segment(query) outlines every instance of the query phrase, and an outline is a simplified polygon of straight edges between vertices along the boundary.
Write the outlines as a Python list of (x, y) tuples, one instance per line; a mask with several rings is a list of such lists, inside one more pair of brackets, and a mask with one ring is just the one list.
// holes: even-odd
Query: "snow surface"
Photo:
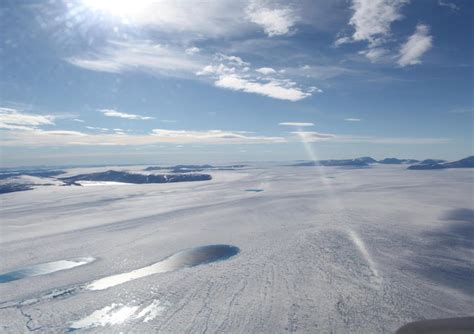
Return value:
[[(169, 184), (117, 185), (86, 187), (49, 186), (0, 196), (0, 274), (33, 265), (76, 258), (95, 257), (96, 261), (77, 267), (0, 284), (0, 333), (44, 332), (61, 333), (70, 330), (87, 332), (234, 333), (376, 333), (391, 332), (408, 322), (416, 320), (468, 316), (474, 314), (473, 172), (469, 170), (410, 171), (401, 166), (387, 165), (361, 169), (343, 169), (335, 167), (271, 167), (229, 171), (211, 171), (212, 181)], [(102, 290), (86, 289), (87, 285), (102, 278), (146, 268), (182, 250), (213, 244), (226, 244), (240, 247), (240, 253), (226, 260), (177, 270), (147, 275)], [(263, 189), (263, 192), (250, 192), (245, 189)]]

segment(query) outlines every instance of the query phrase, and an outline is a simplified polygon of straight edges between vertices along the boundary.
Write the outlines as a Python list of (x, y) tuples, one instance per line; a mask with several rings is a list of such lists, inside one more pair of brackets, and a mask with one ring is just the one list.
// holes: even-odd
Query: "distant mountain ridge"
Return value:
[(291, 165), (292, 166), (300, 167), (323, 166), (355, 167), (369, 167), (369, 166), (377, 163), (390, 165), (411, 164), (407, 169), (416, 170), (435, 169), (458, 168), (474, 168), (474, 155), (460, 160), (452, 162), (446, 162), (446, 160), (436, 159), (426, 159), (421, 161), (414, 159), (409, 159), (387, 158), (378, 161), (370, 157), (362, 157), (353, 159), (325, 160), (307, 161), (301, 162)]
[(37, 172), (17, 172), (0, 174), (0, 194), (22, 191), (32, 190), (40, 186), (50, 186), (54, 185), (61, 186), (81, 186), (80, 181), (115, 182), (138, 184), (150, 184), (183, 182), (202, 181), (212, 180), (212, 176), (208, 174), (191, 173), (187, 170), (185, 174), (143, 174), (112, 170), (102, 172), (96, 172), (76, 175), (63, 177), (57, 177), (55, 176), (66, 172), (64, 171), (55, 171), (49, 172), (45, 171)]
[(359, 158), (353, 159), (329, 160), (321, 160), (298, 163), (291, 166), (305, 167), (306, 166), (349, 166), (364, 167), (368, 167), (369, 165), (377, 162), (376, 160), (370, 157), (363, 157)]
[(66, 173), (62, 170), (41, 170), (39, 171), (25, 171), (19, 172), (21, 171), (8, 172), (4, 172), (0, 173), (0, 180), (1, 180), (12, 177), (24, 175), (40, 177), (51, 177)]
[[(213, 166), (209, 165), (177, 165), (166, 167), (152, 166), (144, 169), (147, 171), (163, 171), (163, 174), (134, 173), (123, 171), (110, 170), (103, 172), (96, 172), (63, 177), (57, 176), (67, 172), (62, 170), (13, 170), (0, 173), (0, 194), (31, 190), (39, 186), (49, 186), (54, 185), (63, 186), (80, 185), (78, 181), (116, 182), (140, 184), (155, 183), (167, 183), (201, 181), (211, 180), (212, 176), (208, 174), (195, 173), (204, 170), (214, 171), (223, 170), (237, 170), (246, 166), (244, 165)], [(448, 162), (438, 159), (426, 159), (421, 161), (410, 159), (386, 158), (378, 161), (370, 157), (363, 157), (352, 159), (305, 161), (290, 165), (295, 167), (328, 166), (347, 168), (366, 168), (376, 164), (386, 164), (390, 165), (411, 164), (407, 170), (436, 170), (456, 168), (474, 168), (474, 155), (456, 161)]]
[(441, 162), (436, 162), (436, 160), (424, 160), (428, 162), (424, 164), (422, 163), (415, 165), (409, 166), (408, 169), (413, 170), (431, 170), (438, 169), (461, 168), (474, 168), (474, 156), (471, 156), (457, 161), (451, 162), (439, 163)]
[(144, 171), (167, 170), (173, 173), (181, 173), (200, 172), (206, 170), (233, 170), (241, 168), (246, 167), (245, 165), (236, 165), (218, 166), (214, 166), (207, 164), (202, 165), (178, 165), (166, 167), (158, 166), (151, 166), (144, 169)]
[(7, 184), (0, 184), (0, 194), (22, 191), (32, 190), (34, 188), (30, 185), (24, 184), (8, 183), (5, 183)]
[(127, 172), (110, 170), (105, 172), (99, 172), (76, 175), (75, 176), (59, 178), (62, 181), (69, 184), (74, 184), (78, 181), (95, 181), (118, 182), (139, 184), (158, 183), (171, 183), (178, 182), (201, 181), (210, 180), (213, 178), (208, 174), (189, 174), (179, 175), (171, 174), (167, 175), (151, 174), (150, 175), (129, 173)]
[(418, 160), (412, 159), (405, 159), (389, 158), (385, 158), (385, 159), (377, 161), (378, 163), (385, 164), (410, 164), (419, 162)]

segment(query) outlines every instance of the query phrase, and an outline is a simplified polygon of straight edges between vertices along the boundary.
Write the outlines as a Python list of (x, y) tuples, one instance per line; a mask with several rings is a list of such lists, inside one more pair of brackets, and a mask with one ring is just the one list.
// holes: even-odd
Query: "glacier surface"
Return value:
[[(210, 181), (156, 184), (96, 184), (92, 187), (67, 187), (56, 185), (2, 195), (0, 213), (0, 275), (34, 265), (80, 258), (95, 258), (90, 263), (36, 276), (0, 283), (0, 333), (42, 332), (61, 333), (69, 331), (89, 332), (232, 333), (375, 333), (392, 332), (409, 321), (467, 316), (474, 314), (474, 241), (473, 172), (465, 169), (425, 171), (411, 171), (399, 165), (378, 165), (362, 169), (343, 169), (336, 167), (257, 166), (233, 170), (212, 170)], [(219, 261), (154, 271), (156, 263), (175, 254), (208, 245), (234, 245), (241, 251)], [(110, 277), (121, 278), (120, 284), (107, 284)]]

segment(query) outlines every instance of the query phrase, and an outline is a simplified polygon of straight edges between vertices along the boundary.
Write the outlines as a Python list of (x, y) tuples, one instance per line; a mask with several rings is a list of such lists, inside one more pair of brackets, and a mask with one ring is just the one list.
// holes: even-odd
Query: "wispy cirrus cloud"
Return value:
[[(0, 108), (0, 129), (4, 130), (0, 139), (0, 145), (7, 147), (16, 147), (27, 146), (32, 147), (92, 145), (123, 145), (136, 146), (163, 143), (185, 144), (192, 143), (215, 144), (246, 144), (308, 142), (317, 142), (322, 141), (348, 143), (399, 144), (445, 144), (451, 142), (451, 138), (418, 138), (402, 137), (398, 138), (342, 135), (330, 133), (324, 133), (313, 131), (293, 131), (284, 136), (271, 136), (259, 135), (252, 132), (244, 131), (208, 130), (181, 130), (155, 129), (145, 134), (132, 134), (122, 129), (116, 128), (112, 129), (99, 127), (86, 126), (93, 133), (87, 133), (79, 131), (58, 129), (50, 130), (43, 130), (40, 126), (55, 125), (50, 115), (26, 114), (10, 108)], [(315, 124), (308, 122), (281, 122), (280, 125), (299, 127), (313, 126)]]
[(451, 138), (439, 137), (382, 137), (364, 136), (360, 136), (340, 135), (335, 138), (335, 141), (343, 143), (360, 143), (383, 144), (406, 145), (428, 145), (447, 144), (453, 141)]
[(398, 60), (398, 64), (403, 67), (405, 66), (412, 65), (421, 64), (421, 58), (432, 46), (432, 37), (429, 33), (429, 26), (422, 24), (418, 24), (415, 31), (402, 46), (400, 50), (400, 55)]
[[(129, 134), (120, 129), (113, 129), (114, 132), (106, 133), (88, 133), (77, 131), (55, 130), (48, 131), (40, 129), (33, 129), (29, 128), (28, 131), (9, 131), (3, 134), (0, 140), (1, 146), (56, 146), (119, 145), (136, 146), (163, 143), (173, 143), (180, 144), (193, 143), (216, 144), (246, 144), (269, 143), (278, 143), (285, 142), (286, 138), (275, 136), (269, 136), (251, 135), (244, 131), (205, 130), (207, 131), (181, 130), (154, 129), (150, 132), (145, 134)], [(94, 127), (93, 130), (108, 131), (111, 129)]]
[(325, 141), (337, 138), (336, 134), (322, 133), (314, 131), (294, 131), (290, 133), (294, 135), (294, 140), (298, 141), (307, 142), (312, 142)]
[(80, 146), (94, 145), (137, 146), (164, 143), (187, 144), (195, 143), (210, 144), (248, 144), (304, 142), (315, 142), (361, 143), (380, 144), (413, 145), (431, 145), (446, 144), (453, 141), (449, 138), (422, 138), (400, 137), (377, 137), (340, 135), (310, 131), (297, 131), (289, 132), (290, 136), (271, 136), (251, 135), (236, 131), (212, 130), (202, 131), (155, 129), (146, 134), (129, 134), (119, 130), (109, 133), (88, 133), (66, 130), (53, 130), (49, 131), (29, 128), (28, 131), (7, 131), (0, 137), (0, 145), (7, 147), (15, 147)]
[(109, 131), (111, 129), (107, 128), (101, 127), (85, 126), (86, 129), (93, 130), (105, 131)]
[(362, 120), (359, 118), (345, 118), (344, 121), (353, 122), (358, 122)]
[(74, 56), (66, 58), (65, 61), (75, 66), (94, 71), (114, 73), (119, 73), (131, 71), (139, 71), (159, 75), (178, 77), (188, 77), (194, 72), (200, 69), (205, 63), (201, 57), (195, 53), (186, 52), (187, 49), (180, 48), (175, 46), (163, 45), (147, 40), (142, 40), (116, 41), (109, 41), (106, 46), (95, 52), (87, 54)]
[(439, 6), (449, 8), (451, 11), (456, 12), (460, 10), (460, 7), (456, 4), (455, 3), (441, 0), (439, 0), (438, 3)]
[(218, 53), (211, 56), (202, 54), (190, 54), (182, 50), (161, 45), (155, 45), (149, 41), (136, 41), (134, 42), (110, 42), (108, 46), (93, 56), (71, 57), (66, 59), (70, 64), (93, 71), (120, 73), (128, 71), (140, 71), (157, 75), (170, 76), (191, 79), (206, 78), (211, 80), (216, 87), (257, 94), (282, 100), (297, 101), (309, 97), (315, 92), (323, 92), (315, 87), (302, 88), (293, 80), (284, 77), (273, 69), (268, 67), (261, 68), (251, 71), (251, 64), (237, 56)]
[(105, 115), (105, 116), (110, 117), (122, 118), (132, 120), (148, 120), (155, 119), (154, 117), (137, 115), (138, 114), (131, 114), (123, 112), (121, 112), (111, 109), (99, 109), (99, 111)]
[(182, 142), (205, 142), (209, 141), (218, 142), (248, 142), (283, 142), (286, 140), (281, 137), (263, 136), (249, 135), (250, 133), (246, 131), (230, 131), (216, 130), (200, 131), (178, 130), (153, 129), (152, 132), (153, 136), (161, 138), (161, 139), (178, 140)]
[(19, 130), (31, 130), (43, 125), (54, 125), (54, 116), (50, 115), (44, 115), (25, 113), (19, 110), (11, 108), (0, 107), (0, 128), (4, 129)]
[(364, 136), (343, 135), (337, 134), (323, 133), (312, 131), (295, 131), (290, 133), (295, 136), (291, 140), (307, 142), (318, 142), (323, 141), (327, 142), (348, 143), (388, 144), (391, 145), (428, 145), (447, 144), (453, 141), (451, 138), (421, 137), (386, 137)]
[(303, 78), (309, 78), (319, 80), (325, 80), (342, 76), (347, 76), (362, 75), (361, 71), (347, 67), (330, 65), (310, 65), (306, 64), (306, 65), (295, 67), (287, 67), (283, 69), (286, 74)]
[(282, 126), (288, 126), (303, 127), (307, 127), (314, 126), (314, 123), (310, 122), (280, 122), (279, 125)]

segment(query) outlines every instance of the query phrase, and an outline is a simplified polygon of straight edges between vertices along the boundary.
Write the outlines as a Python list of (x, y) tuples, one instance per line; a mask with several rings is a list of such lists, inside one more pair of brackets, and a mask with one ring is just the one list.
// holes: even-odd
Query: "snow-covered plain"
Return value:
[[(260, 167), (231, 171), (211, 171), (212, 181), (165, 184), (126, 185), (103, 184), (91, 187), (51, 186), (1, 195), (0, 250), (0, 274), (31, 265), (78, 258), (96, 258), (87, 264), (49, 274), (24, 278), (0, 284), (0, 333), (44, 332), (59, 333), (68, 331), (142, 333), (283, 333), (388, 333), (413, 320), (466, 316), (474, 314), (474, 269), (473, 172), (468, 169), (424, 171), (411, 171), (402, 166), (376, 166), (371, 168), (349, 169), (333, 167)], [(167, 257), (190, 248), (223, 243), (238, 247), (240, 252), (226, 260), (154, 274), (138, 275), (102, 289), (89, 288), (105, 277), (122, 277), (126, 273), (141, 273)]]

